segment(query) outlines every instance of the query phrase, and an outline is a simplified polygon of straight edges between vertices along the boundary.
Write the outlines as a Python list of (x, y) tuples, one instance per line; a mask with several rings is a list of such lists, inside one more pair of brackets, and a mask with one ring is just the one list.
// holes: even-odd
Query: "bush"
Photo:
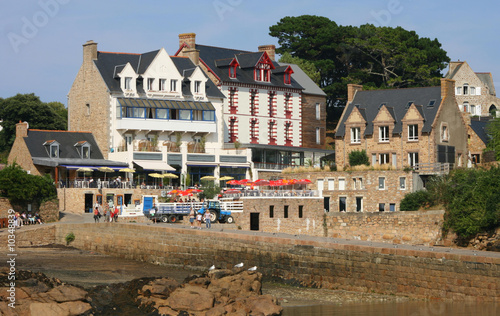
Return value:
[(404, 195), (406, 196), (401, 200), (400, 207), (400, 211), (416, 211), (421, 208), (425, 208), (430, 206), (434, 204), (432, 197), (432, 195), (429, 191), (425, 190), (420, 190), (415, 192)]
[(65, 237), (66, 244), (68, 245), (75, 240), (75, 236), (73, 232), (69, 232), (71, 233), (68, 233)]
[(348, 158), (349, 160), (349, 164), (352, 168), (352, 166), (363, 165), (369, 166), (369, 160), (368, 155), (367, 155), (365, 150), (361, 150), (359, 151), (351, 151)]

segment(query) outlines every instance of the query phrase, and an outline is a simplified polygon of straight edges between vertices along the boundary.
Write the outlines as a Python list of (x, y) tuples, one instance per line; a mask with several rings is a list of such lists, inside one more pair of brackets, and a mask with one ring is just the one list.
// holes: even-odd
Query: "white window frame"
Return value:
[(448, 124), (447, 124), (443, 122), (441, 125), (441, 141), (444, 142), (448, 142), (449, 140), (449, 135), (450, 135), (449, 131)]
[(380, 165), (385, 164), (389, 164), (390, 162), (390, 158), (389, 153), (380, 153), (379, 156), (379, 163)]
[(413, 167), (417, 164), (419, 160), (419, 156), (418, 152), (409, 152), (408, 155), (408, 164), (412, 167)]
[(170, 91), (173, 92), (177, 92), (177, 80), (175, 79), (171, 79), (170, 82)]
[(469, 95), (469, 85), (466, 83), (465, 83), (462, 88), (463, 88), (463, 93), (461, 94), (465, 95)]
[(363, 178), (361, 177), (359, 178), (358, 179), (359, 188), (360, 190), (364, 189), (363, 180)]
[(321, 138), (320, 127), (316, 127), (316, 144), (320, 144), (321, 142)]
[(476, 95), (476, 87), (471, 86), (469, 90), (471, 91), (469, 91), (470, 95)]
[(58, 143), (54, 143), (49, 146), (49, 153), (51, 158), (58, 158), (59, 156), (59, 145)]
[(357, 188), (357, 178), (352, 178), (353, 188), (353, 190), (356, 190)]
[(165, 91), (166, 89), (166, 87), (167, 79), (161, 78), (159, 80), (159, 91)]
[(472, 115), (477, 115), (476, 112), (476, 106), (471, 104), (470, 107), (470, 112), (468, 112)]
[(195, 81), (194, 82), (194, 93), (199, 94), (201, 93), (201, 81), (197, 80)]
[(328, 190), (332, 191), (334, 190), (335, 180), (333, 178), (329, 178), (331, 179), (328, 179)]
[(90, 159), (90, 153), (91, 155), (90, 149), (91, 149), (89, 144), (87, 143), (86, 143), (81, 146), (81, 158), (84, 159)]
[(379, 142), (389, 142), (389, 126), (379, 126)]
[(355, 144), (359, 144), (361, 143), (360, 132), (360, 127), (351, 127), (351, 143)]
[(408, 127), (408, 141), (418, 141), (419, 137), (418, 136), (418, 124), (409, 124)]
[(147, 78), (147, 90), (149, 91), (153, 91), (154, 83), (154, 78)]
[(321, 103), (316, 103), (315, 107), (316, 111), (316, 120), (320, 120), (321, 119), (320, 104)]
[(456, 92), (455, 90), (456, 95), (461, 95), (462, 93), (462, 87), (456, 87)]
[(339, 178), (338, 181), (338, 190), (340, 191), (344, 191), (345, 189), (345, 178)]
[(133, 89), (131, 87), (132, 77), (125, 77), (124, 80), (124, 90), (129, 91)]
[(379, 177), (378, 180), (378, 190), (386, 190), (386, 178), (384, 177)]

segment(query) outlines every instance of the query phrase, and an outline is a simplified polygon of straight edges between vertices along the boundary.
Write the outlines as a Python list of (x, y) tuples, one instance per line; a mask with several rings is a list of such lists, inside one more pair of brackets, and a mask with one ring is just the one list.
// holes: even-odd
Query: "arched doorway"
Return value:
[(496, 117), (497, 115), (497, 108), (493, 103), (489, 108), (488, 113), (489, 111), (489, 113), (492, 117)]

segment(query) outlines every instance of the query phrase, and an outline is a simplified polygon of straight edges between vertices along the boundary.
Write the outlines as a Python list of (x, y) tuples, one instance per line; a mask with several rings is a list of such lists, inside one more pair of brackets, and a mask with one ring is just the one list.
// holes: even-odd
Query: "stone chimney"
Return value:
[(178, 35), (179, 39), (179, 48), (180, 48), (185, 44), (191, 49), (195, 49), (196, 41), (196, 34), (194, 33), (184, 33)]
[(455, 80), (451, 79), (442, 78), (441, 81), (441, 98), (444, 99), (444, 98), (449, 97), (454, 98), (455, 96)]
[(89, 63), (97, 59), (97, 43), (91, 40), (88, 40), (83, 46), (83, 62), (85, 63)]
[(16, 138), (19, 137), (27, 137), (28, 135), (28, 131), (29, 125), (27, 122), (23, 122), (19, 121), (20, 122), (16, 124)]
[(258, 51), (261, 52), (267, 52), (267, 53), (269, 57), (272, 61), (275, 61), (275, 45), (262, 45), (258, 47)]
[(357, 91), (362, 91), (363, 89), (363, 85), (349, 84), (348, 85), (347, 90), (348, 88), (347, 104), (351, 103), (353, 100)]
[(464, 63), (463, 61), (453, 61), (449, 63), (449, 74), (451, 75), (458, 66)]

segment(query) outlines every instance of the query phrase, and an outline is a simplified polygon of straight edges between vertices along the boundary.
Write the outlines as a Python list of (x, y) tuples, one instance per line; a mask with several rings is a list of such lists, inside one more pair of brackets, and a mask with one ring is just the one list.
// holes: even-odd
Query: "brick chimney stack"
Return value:
[(275, 45), (262, 45), (258, 47), (258, 51), (261, 52), (267, 52), (267, 53), (269, 57), (272, 61), (275, 61)]
[(347, 104), (351, 103), (353, 100), (357, 91), (362, 91), (363, 89), (363, 85), (349, 84), (348, 85), (348, 91)]
[(97, 59), (97, 43), (96, 43), (92, 40), (88, 40), (83, 46), (83, 59), (84, 63), (89, 63)]
[(441, 80), (441, 98), (443, 99), (447, 97), (455, 98), (455, 80), (443, 78)]
[(20, 122), (16, 124), (16, 138), (19, 137), (27, 137), (28, 135), (28, 130), (29, 126), (27, 122), (23, 122), (19, 121)]
[[(183, 48), (182, 50), (179, 54), (180, 56), (184, 56), (189, 57), (192, 62), (196, 65), (200, 64), (199, 63), (199, 50), (196, 49), (196, 34), (194, 33), (182, 33), (184, 34), (179, 34), (179, 48)], [(188, 46), (184, 48), (183, 49), (184, 44)]]

